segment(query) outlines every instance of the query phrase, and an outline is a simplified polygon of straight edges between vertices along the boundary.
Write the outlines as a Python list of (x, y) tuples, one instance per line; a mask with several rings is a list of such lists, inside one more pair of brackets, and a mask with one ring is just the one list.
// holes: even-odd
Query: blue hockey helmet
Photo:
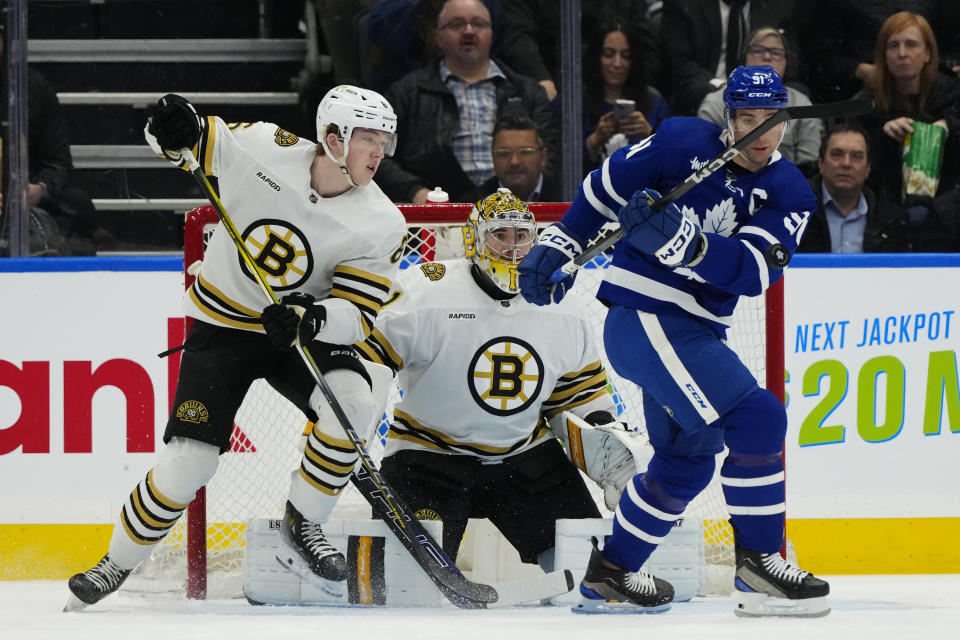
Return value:
[(723, 95), (725, 105), (730, 112), (736, 109), (782, 109), (788, 106), (788, 95), (780, 77), (772, 67), (765, 66), (739, 66), (733, 70), (729, 76)]

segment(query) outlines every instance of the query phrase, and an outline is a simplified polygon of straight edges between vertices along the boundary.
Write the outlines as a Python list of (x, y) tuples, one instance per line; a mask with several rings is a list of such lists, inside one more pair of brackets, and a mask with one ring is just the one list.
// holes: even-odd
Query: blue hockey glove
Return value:
[(661, 197), (659, 193), (651, 188), (636, 192), (627, 204), (622, 207), (618, 215), (620, 223), (630, 244), (639, 251), (655, 257), (663, 264), (671, 268), (688, 265), (701, 257), (704, 244), (700, 227), (697, 222), (684, 216), (672, 202), (660, 211), (653, 210), (650, 205)]
[(534, 246), (518, 266), (520, 292), (524, 299), (533, 304), (544, 306), (552, 302), (559, 302), (573, 285), (577, 273), (566, 277), (555, 283), (551, 282), (551, 278), (562, 266), (582, 253), (583, 241), (561, 224), (557, 223), (546, 228), (539, 236), (538, 244)]

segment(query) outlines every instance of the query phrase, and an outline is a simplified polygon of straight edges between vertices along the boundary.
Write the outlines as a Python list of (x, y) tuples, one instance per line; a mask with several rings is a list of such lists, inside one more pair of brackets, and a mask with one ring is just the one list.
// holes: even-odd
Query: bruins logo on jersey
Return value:
[[(263, 219), (253, 222), (241, 235), (243, 240), (256, 264), (265, 275), (268, 282), (277, 292), (296, 288), (311, 276), (314, 260), (310, 245), (303, 232), (288, 222), (276, 219)], [(245, 275), (255, 281), (257, 280), (247, 267), (242, 258), (238, 255), (241, 268)]]
[(275, 133), (275, 143), (283, 147), (295, 145), (299, 140), (298, 136), (290, 132), (278, 127)]
[(438, 263), (423, 263), (420, 267), (424, 275), (432, 281), (439, 281), (445, 274), (446, 269), (445, 265)]
[(177, 409), (175, 414), (178, 419), (182, 421), (198, 424), (208, 421), (209, 417), (208, 411), (204, 405), (199, 401), (189, 400), (182, 403)]
[(524, 411), (538, 398), (543, 385), (543, 361), (530, 344), (518, 338), (505, 336), (492, 339), (479, 348), (470, 362), (467, 383), (473, 398), (484, 411), (500, 416), (510, 415)]

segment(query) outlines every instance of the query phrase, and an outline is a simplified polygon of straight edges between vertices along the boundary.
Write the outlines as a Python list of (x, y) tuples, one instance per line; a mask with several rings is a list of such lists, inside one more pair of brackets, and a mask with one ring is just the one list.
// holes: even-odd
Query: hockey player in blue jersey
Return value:
[(787, 423), (785, 407), (771, 392), (763, 389), (723, 339), (739, 296), (757, 296), (784, 274), (782, 270), (797, 245), (816, 199), (800, 171), (776, 151), (786, 124), (775, 125), (726, 165), (659, 212), (648, 204), (677, 185), (787, 105), (787, 94), (778, 76), (769, 66), (735, 68), (725, 89), (726, 129), (696, 118), (674, 118), (664, 121), (653, 136), (617, 152), (584, 180), (581, 191), (561, 221), (542, 231), (540, 242), (519, 266), (521, 292), (528, 301), (543, 305), (565, 292), (562, 285), (553, 290), (548, 279), (559, 267), (578, 255), (605, 221), (619, 222), (626, 235), (618, 244), (597, 295), (609, 308), (604, 331), (605, 350), (614, 369), (643, 388), (646, 427), (655, 452), (646, 472), (637, 475), (623, 493), (615, 514), (613, 534), (601, 551), (595, 549), (580, 588), (585, 611), (659, 610), (656, 588), (634, 576), (688, 505), (711, 481), (717, 453), (728, 447), (720, 478), (736, 539), (735, 612), (740, 615), (818, 616), (827, 614), (828, 583), (786, 562), (779, 554), (785, 535), (785, 491), (782, 452)]

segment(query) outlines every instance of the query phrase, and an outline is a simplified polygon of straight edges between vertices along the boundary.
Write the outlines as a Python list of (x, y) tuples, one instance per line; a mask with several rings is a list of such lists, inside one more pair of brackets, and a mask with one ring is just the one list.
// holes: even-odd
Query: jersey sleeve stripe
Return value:
[(197, 149), (194, 150), (195, 156), (199, 158), (205, 175), (209, 176), (213, 174), (213, 154), (216, 142), (217, 132), (216, 118), (212, 116), (208, 116), (205, 131), (198, 143), (200, 153), (197, 155)]
[(769, 272), (764, 255), (755, 247), (750, 243), (744, 240), (742, 242), (757, 262), (757, 268), (760, 284), (760, 290), (757, 294), (761, 293), (767, 289), (770, 285)]
[(601, 372), (595, 376), (578, 381), (574, 384), (555, 387), (545, 404), (555, 404), (560, 403), (571, 397), (589, 389), (606, 388), (607, 382), (607, 377), (605, 372)]
[(607, 410), (613, 404), (608, 391), (605, 385), (604, 386), (589, 393), (581, 394), (572, 398), (567, 402), (559, 406), (548, 407), (548, 403), (544, 403), (542, 406), (543, 415), (550, 418), (562, 412), (599, 400), (607, 400), (607, 402), (599, 403), (605, 405), (597, 408)]
[(609, 171), (610, 160), (608, 157), (603, 163), (601, 167), (602, 181), (605, 190), (610, 197), (622, 207), (623, 205), (627, 204), (627, 200), (620, 196), (615, 190), (613, 186)]
[(760, 237), (767, 241), (770, 244), (776, 244), (780, 242), (778, 238), (777, 238), (767, 230), (757, 226), (751, 225), (746, 225), (737, 230), (737, 235), (746, 234), (755, 235)]
[(574, 381), (585, 376), (593, 376), (603, 371), (604, 369), (601, 361), (598, 360), (591, 363), (579, 371), (568, 373), (558, 378), (558, 382), (569, 382)]
[(601, 202), (593, 192), (591, 180), (594, 173), (590, 173), (584, 180), (582, 184), (584, 195), (591, 206), (599, 213), (605, 217), (613, 221), (618, 221), (618, 217), (614, 211)]
[(330, 297), (334, 297), (346, 300), (352, 303), (356, 306), (367, 316), (375, 320), (381, 308), (381, 301), (376, 299), (371, 299), (370, 296), (359, 291), (343, 288), (335, 284), (330, 293)]
[(370, 360), (379, 364), (382, 364), (391, 368), (396, 372), (403, 368), (403, 359), (396, 351), (384, 334), (379, 329), (373, 328), (366, 340), (356, 344), (362, 354)]
[(333, 278), (342, 277), (345, 279), (350, 279), (365, 283), (372, 287), (382, 290), (385, 294), (389, 292), (392, 285), (391, 280), (385, 277), (347, 265), (340, 264), (334, 270)]
[(225, 308), (238, 314), (242, 314), (254, 318), (259, 318), (261, 314), (259, 310), (249, 308), (231, 299), (216, 287), (209, 282), (201, 272), (196, 279), (195, 284), (199, 283), (199, 286), (205, 295), (215, 299), (217, 303)]

